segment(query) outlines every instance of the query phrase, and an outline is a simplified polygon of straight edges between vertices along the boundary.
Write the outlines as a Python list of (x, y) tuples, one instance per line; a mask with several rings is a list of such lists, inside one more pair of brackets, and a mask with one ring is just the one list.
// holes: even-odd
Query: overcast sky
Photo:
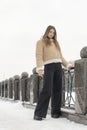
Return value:
[(21, 75), (21, 73), (25, 71), (29, 73), (29, 76), (32, 72), (33, 67), (35, 67), (35, 48), (37, 40), (41, 38), (44, 33), (44, 32), (48, 25), (52, 25), (56, 27), (57, 31), (58, 39), (59, 42), (64, 56), (68, 61), (80, 59), (80, 50), (85, 46), (87, 46), (87, 0), (0, 0), (0, 81), (7, 79), (14, 76), (15, 74)]

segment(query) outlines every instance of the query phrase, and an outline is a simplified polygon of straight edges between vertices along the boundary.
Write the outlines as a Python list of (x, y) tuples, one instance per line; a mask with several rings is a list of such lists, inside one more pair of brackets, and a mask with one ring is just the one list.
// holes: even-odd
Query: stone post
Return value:
[(14, 100), (20, 100), (20, 76), (19, 75), (15, 75), (14, 78)]
[(75, 98), (75, 112), (79, 114), (87, 114), (87, 47), (86, 47), (82, 48), (82, 49), (80, 53), (81, 59), (76, 61), (75, 62), (75, 93), (76, 91)]
[(2, 89), (1, 85), (1, 81), (0, 83), (0, 98), (1, 96), (2, 90), (1, 87)]
[(21, 75), (21, 97), (22, 101), (29, 101), (29, 96), (28, 83), (28, 73), (27, 72), (23, 72)]
[(8, 96), (8, 80), (5, 80), (4, 86), (5, 88), (5, 98), (9, 97)]
[(1, 96), (4, 97), (4, 81), (2, 81), (1, 84), (2, 93)]
[(10, 78), (9, 81), (9, 98), (13, 99), (13, 86), (14, 88), (13, 82), (13, 78)]
[(39, 94), (39, 78), (37, 73), (36, 72), (36, 68), (33, 69), (33, 73), (34, 74), (30, 75), (29, 81), (30, 95), (30, 102), (31, 104), (36, 103), (37, 103)]

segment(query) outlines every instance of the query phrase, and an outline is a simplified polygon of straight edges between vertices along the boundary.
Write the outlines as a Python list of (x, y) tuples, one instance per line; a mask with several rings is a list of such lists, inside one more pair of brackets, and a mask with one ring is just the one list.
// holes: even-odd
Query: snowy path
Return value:
[(47, 115), (47, 118), (45, 120), (41, 121), (37, 121), (33, 120), (33, 116), (34, 110), (32, 109), (24, 108), (21, 104), (21, 102), (16, 103), (5, 101), (0, 100), (0, 130), (87, 130), (87, 126), (80, 124), (75, 123), (68, 120), (64, 118), (54, 119), (49, 116), (51, 115)]

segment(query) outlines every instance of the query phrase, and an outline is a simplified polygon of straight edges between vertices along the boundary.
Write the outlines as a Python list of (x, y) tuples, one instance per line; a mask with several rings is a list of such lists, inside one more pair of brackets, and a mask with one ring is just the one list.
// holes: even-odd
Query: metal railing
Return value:
[[(36, 72), (35, 72), (29, 77), (27, 73), (28, 72), (23, 72), (25, 73), (22, 73), (21, 77), (16, 75), (16, 76), (13, 77), (8, 80), (0, 82), (0, 97), (7, 98), (15, 100), (30, 101), (31, 104), (37, 102), (39, 94), (43, 86), (43, 78), (40, 78)], [(75, 91), (74, 78), (75, 80), (74, 73), (74, 69), (67, 70), (63, 69), (62, 87), (62, 107), (71, 108), (69, 109), (74, 108), (75, 102)], [(31, 94), (32, 92), (32, 96)]]
[(67, 70), (63, 69), (63, 73), (62, 86), (62, 107), (73, 109), (75, 108), (75, 80), (74, 69), (69, 69)]

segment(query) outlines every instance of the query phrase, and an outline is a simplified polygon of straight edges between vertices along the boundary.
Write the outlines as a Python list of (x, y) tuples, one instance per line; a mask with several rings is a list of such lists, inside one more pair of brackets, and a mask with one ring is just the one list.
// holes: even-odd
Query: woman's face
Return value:
[(48, 36), (51, 40), (53, 38), (55, 34), (55, 30), (54, 29), (50, 29), (49, 34), (48, 32)]

